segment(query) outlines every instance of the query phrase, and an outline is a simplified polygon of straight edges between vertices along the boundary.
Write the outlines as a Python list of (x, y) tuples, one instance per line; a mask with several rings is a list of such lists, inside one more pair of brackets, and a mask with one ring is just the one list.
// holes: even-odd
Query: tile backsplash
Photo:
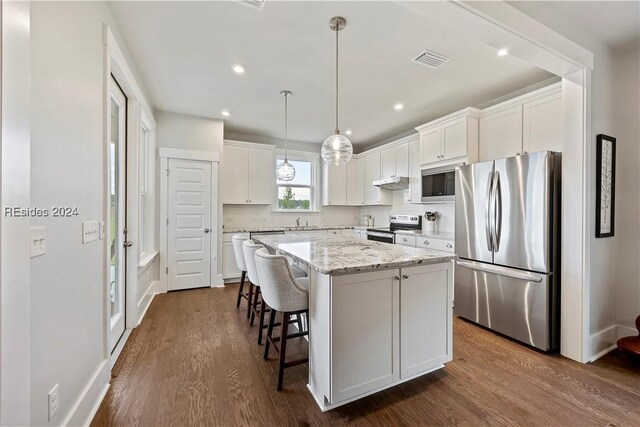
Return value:
[(311, 212), (307, 213), (301, 212), (272, 212), (272, 205), (224, 205), (223, 210), (223, 226), (228, 229), (246, 227), (267, 227), (296, 226), (296, 218), (300, 218), (300, 225), (341, 225), (359, 225), (361, 216), (360, 213), (360, 207), (336, 206), (322, 206), (319, 212)]

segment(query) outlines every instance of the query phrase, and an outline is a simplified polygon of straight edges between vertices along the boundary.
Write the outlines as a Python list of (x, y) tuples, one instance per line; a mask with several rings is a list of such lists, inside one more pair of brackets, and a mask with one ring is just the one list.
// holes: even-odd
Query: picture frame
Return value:
[(616, 138), (608, 135), (598, 134), (596, 144), (596, 233), (596, 238), (614, 237), (615, 213), (615, 180), (616, 158)]

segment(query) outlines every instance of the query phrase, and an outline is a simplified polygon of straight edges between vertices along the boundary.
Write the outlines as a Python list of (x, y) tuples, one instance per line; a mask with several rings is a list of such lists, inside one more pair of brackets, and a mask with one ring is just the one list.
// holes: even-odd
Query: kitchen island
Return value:
[(441, 368), (452, 359), (452, 325), (453, 255), (440, 251), (402, 246), (333, 235), (312, 235), (303, 233), (284, 235), (261, 235), (254, 238), (269, 248), (290, 257), (309, 272), (309, 389), (322, 410), (329, 410)]

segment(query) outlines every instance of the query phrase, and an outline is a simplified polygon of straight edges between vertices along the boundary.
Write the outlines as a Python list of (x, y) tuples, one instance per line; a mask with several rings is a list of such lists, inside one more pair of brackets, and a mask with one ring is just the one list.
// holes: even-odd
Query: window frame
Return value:
[[(320, 158), (318, 153), (300, 151), (288, 150), (288, 160), (308, 162), (311, 164), (311, 185), (305, 185), (298, 184), (288, 185), (279, 184), (277, 179), (274, 173), (274, 193), (272, 207), (272, 212), (277, 213), (311, 213), (318, 212), (320, 191), (319, 187), (320, 183)], [(279, 187), (304, 188), (309, 188), (311, 193), (310, 198), (310, 209), (306, 210), (298, 209), (283, 209), (279, 207)], [(277, 149), (274, 156), (275, 160), (274, 169), (284, 160), (284, 150)]]

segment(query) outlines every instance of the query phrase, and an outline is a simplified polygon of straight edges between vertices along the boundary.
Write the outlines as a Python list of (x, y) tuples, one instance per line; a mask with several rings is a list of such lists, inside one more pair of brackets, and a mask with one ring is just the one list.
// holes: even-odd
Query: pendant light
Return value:
[(279, 93), (284, 95), (285, 103), (285, 122), (284, 133), (285, 151), (285, 155), (284, 162), (278, 165), (276, 169), (276, 174), (277, 180), (287, 182), (293, 180), (295, 176), (295, 168), (288, 162), (287, 153), (288, 125), (288, 96), (292, 94), (292, 92), (287, 90), (283, 90)]
[(342, 165), (347, 163), (351, 158), (353, 154), (353, 148), (349, 139), (340, 134), (338, 123), (338, 94), (339, 90), (338, 83), (338, 34), (346, 25), (346, 20), (341, 17), (333, 17), (329, 22), (329, 26), (331, 30), (335, 31), (336, 35), (336, 120), (335, 133), (327, 138), (323, 143), (321, 151), (321, 157), (326, 163), (334, 165)]

